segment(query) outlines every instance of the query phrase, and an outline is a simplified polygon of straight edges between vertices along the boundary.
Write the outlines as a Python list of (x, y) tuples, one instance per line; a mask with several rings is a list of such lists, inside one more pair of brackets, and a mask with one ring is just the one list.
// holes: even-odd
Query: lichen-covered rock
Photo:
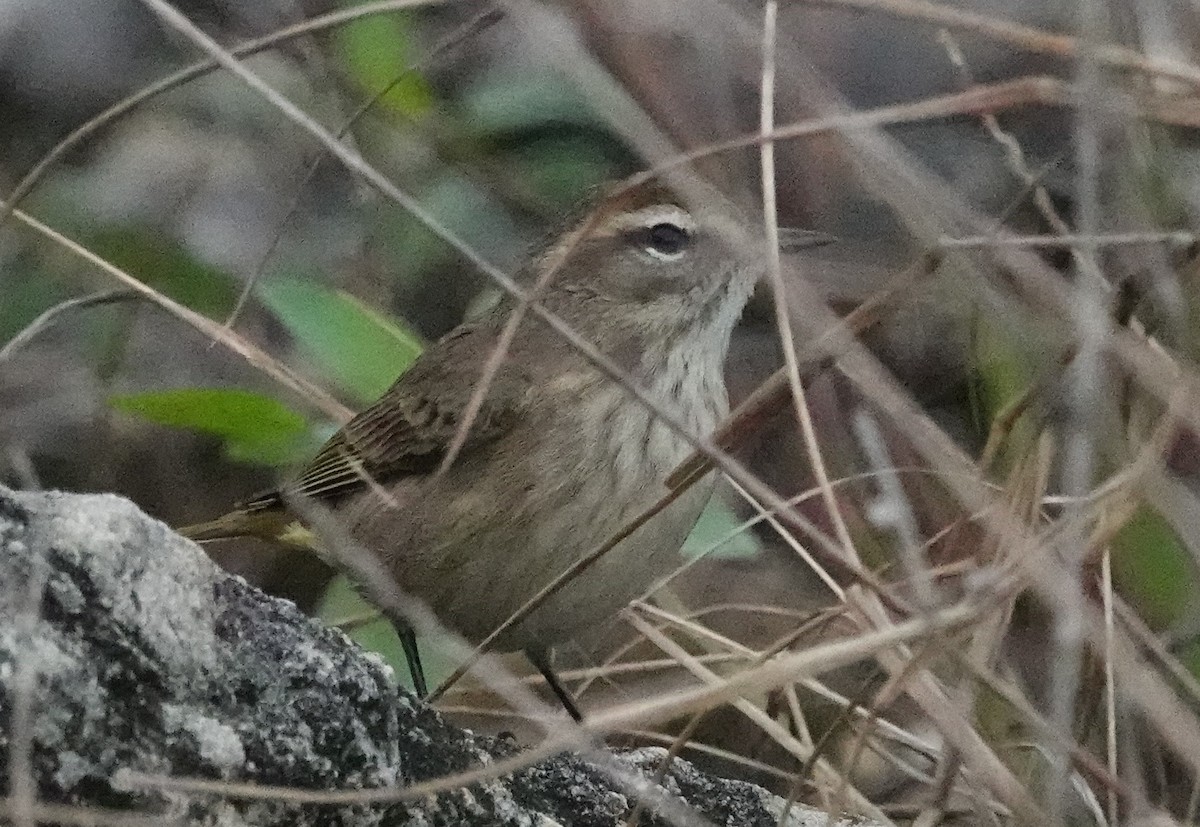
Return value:
[[(16, 493), (0, 488), (0, 788), (7, 789), (14, 771), (32, 772), (41, 800), (159, 814), (166, 820), (205, 825), (570, 825), (580, 827), (621, 825), (636, 805), (632, 795), (601, 768), (576, 755), (559, 756), (511, 775), (417, 801), (336, 806), (229, 798), (212, 793), (152, 791), (122, 783), (131, 772), (285, 786), (307, 790), (347, 790), (402, 786), (478, 767), (515, 751), (513, 745), (455, 728), (395, 685), (386, 666), (339, 634), (308, 619), (289, 603), (269, 597), (215, 567), (197, 547), (118, 497)], [(753, 785), (712, 778), (677, 760), (664, 783), (669, 800), (694, 813), (695, 824), (776, 825), (783, 803)], [(652, 776), (664, 751), (645, 749), (615, 755), (621, 766), (643, 778)], [(9, 767), (14, 737), (30, 745), (30, 767)], [(827, 824), (824, 815), (794, 807), (792, 824)], [(642, 824), (672, 823), (666, 810), (644, 817)], [(23, 704), (30, 712), (17, 727), (13, 709)]]

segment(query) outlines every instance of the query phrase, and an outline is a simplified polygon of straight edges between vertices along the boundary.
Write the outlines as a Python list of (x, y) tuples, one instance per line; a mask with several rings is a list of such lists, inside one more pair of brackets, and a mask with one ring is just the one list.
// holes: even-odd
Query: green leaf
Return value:
[(1164, 629), (1188, 615), (1196, 606), (1196, 580), (1191, 556), (1168, 522), (1158, 512), (1142, 507), (1114, 538), (1112, 562), (1114, 579), (1122, 592), (1153, 629)]
[(761, 550), (761, 543), (749, 528), (741, 528), (744, 522), (720, 496), (713, 496), (680, 551), (683, 556), (690, 559), (706, 553), (716, 558), (733, 559), (743, 559), (756, 556)]
[(581, 136), (538, 141), (519, 147), (509, 158), (514, 176), (542, 200), (559, 209), (571, 209), (590, 191), (619, 174), (620, 168), (615, 160), (608, 157), (600, 151), (595, 142)]
[[(1025, 392), (1034, 380), (1034, 359), (1029, 350), (1037, 344), (1001, 326), (994, 320), (982, 315), (977, 320), (973, 345), (974, 366), (979, 398), (975, 400), (983, 409), (975, 411), (982, 419), (977, 424), (984, 434), (988, 433), (995, 417)], [(1022, 417), (1015, 424), (1002, 445), (999, 454), (1000, 468), (1008, 467), (1011, 458), (1026, 456), (1035, 432), (1028, 417)]]
[(273, 398), (244, 390), (205, 388), (184, 388), (170, 390), (115, 396), (108, 401), (114, 409), (139, 416), (154, 423), (204, 432), (219, 437), (224, 443), (227, 455), (236, 461), (270, 465), (282, 465), (297, 461), (311, 450), (313, 442), (305, 419)]
[[(526, 244), (502, 204), (491, 194), (457, 172), (451, 171), (432, 179), (418, 194), (420, 205), (442, 225), (455, 228), (465, 242), (490, 261), (511, 261), (524, 252)], [(403, 211), (382, 211), (379, 216), (380, 223), (375, 229), (391, 263), (392, 271), (413, 283), (419, 283), (434, 271), (445, 267), (459, 255), (422, 223)]]
[(219, 269), (200, 262), (177, 243), (158, 232), (136, 227), (107, 228), (89, 236), (89, 246), (92, 251), (173, 299), (200, 313), (211, 316), (223, 316), (234, 306), (239, 290), (237, 283), (230, 275)]
[(414, 61), (410, 18), (394, 15), (373, 15), (338, 27), (335, 38), (352, 75), (367, 93), (373, 95), (387, 89), (377, 104), (409, 117), (416, 117), (428, 111), (433, 101), (433, 94), (428, 84), (420, 74), (410, 69)]
[[(381, 616), (377, 619), (355, 625), (345, 632), (359, 646), (378, 654), (393, 668), (399, 683), (412, 690), (413, 686), (399, 637), (391, 623)], [(351, 618), (361, 618), (374, 609), (344, 575), (337, 575), (331, 580), (318, 605), (316, 616), (325, 623), (338, 623)], [(436, 637), (431, 639), (418, 637), (422, 666), (431, 689), (451, 674), (457, 665), (449, 655), (448, 644)]]
[(488, 72), (461, 97), (467, 122), (481, 134), (523, 132), (558, 123), (586, 126), (599, 126), (603, 123), (578, 89), (559, 75), (548, 71), (534, 73), (521, 69)]
[(376, 400), (416, 358), (424, 347), (416, 335), (368, 307), (351, 295), (310, 282), (288, 279), (276, 279), (261, 285), (260, 292), (264, 303), (275, 313), (327, 377), (338, 384), (359, 402), (364, 404)]

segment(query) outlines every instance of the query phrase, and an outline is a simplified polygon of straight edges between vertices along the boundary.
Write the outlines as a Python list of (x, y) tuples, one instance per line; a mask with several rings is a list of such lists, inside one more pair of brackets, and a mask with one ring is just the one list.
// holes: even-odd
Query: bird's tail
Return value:
[(312, 533), (285, 510), (276, 494), (269, 499), (265, 497), (257, 498), (214, 520), (187, 526), (177, 529), (178, 533), (194, 541), (199, 542), (246, 537), (254, 537), (272, 542), (310, 550), (316, 547)]

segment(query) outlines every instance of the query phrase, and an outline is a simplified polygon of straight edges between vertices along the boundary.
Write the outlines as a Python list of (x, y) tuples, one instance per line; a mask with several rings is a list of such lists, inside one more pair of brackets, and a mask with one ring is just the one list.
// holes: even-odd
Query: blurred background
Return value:
[[(422, 1), (289, 38), (246, 59), (248, 66), (347, 142), (488, 260), (511, 273), (599, 186), (649, 166), (664, 136), (677, 149), (694, 149), (758, 130), (762, 60), (762, 6), (745, 2), (605, 0), (491, 4)], [(376, 397), (415, 355), (489, 297), (488, 281), (406, 212), (377, 195), (238, 79), (213, 71), (175, 85), (99, 126), (35, 179), (20, 208), (189, 308), (232, 328), (355, 410)], [(119, 492), (173, 526), (200, 521), (278, 480), (337, 427), (328, 412), (150, 303), (120, 292), (112, 279), (10, 216), (0, 228), (0, 348), (54, 307), (62, 312), (0, 357), (0, 481), (15, 487)], [(828, 317), (801, 303), (817, 295), (842, 316), (919, 264), (954, 227), (944, 219), (956, 209), (978, 216), (991, 234), (1064, 234), (1081, 224), (1076, 114), (1061, 100), (1024, 91), (990, 104), (917, 117), (856, 138), (829, 131), (776, 145), (780, 223), (832, 232), (839, 240), (787, 275), (801, 344), (813, 341)], [(1053, 520), (1062, 467), (1044, 453), (1077, 413), (1063, 397), (1072, 322), (993, 262), (948, 254), (908, 283), (861, 339), (936, 426), (978, 460), (997, 415), (1023, 403), (986, 470), (1009, 494), (1036, 480), (1032, 522)], [(924, 15), (916, 2), (889, 14), (870, 2), (792, 2), (779, 9), (776, 122), (923, 100), (1009, 80), (1049, 75), (1070, 82), (1082, 70), (1070, 51)], [(1103, 82), (1153, 115), (1111, 115), (1095, 128), (1101, 161), (1090, 173), (1101, 215), (1092, 229), (1145, 235), (1096, 255), (1105, 286), (1103, 310), (1162, 344), (1186, 368), (1195, 358), (1193, 249), (1187, 236), (1166, 244), (1148, 234), (1191, 227), (1200, 192), (1192, 82), (1102, 66)], [(71, 130), (202, 55), (135, 0), (0, 0), (0, 193), (10, 193)], [(659, 600), (758, 651), (815, 617), (805, 643), (846, 632), (835, 599), (772, 528), (762, 523), (722, 543), (754, 509), (725, 487), (683, 552), (687, 560), (709, 550)], [(1118, 591), (1188, 681), (1200, 677), (1200, 602), (1196, 588), (1195, 437), (1183, 425), (1166, 435), (1153, 488), (1140, 489), (1105, 541)], [(851, 383), (831, 369), (812, 373), (806, 394), (842, 516), (866, 565), (896, 580), (896, 533), (870, 513), (878, 493), (869, 452), (848, 413), (863, 405)], [(333, 621), (356, 614), (353, 596), (319, 561), (248, 542), (209, 547), (222, 566)], [(904, 474), (904, 492), (928, 562), (951, 590), (989, 547), (983, 533), (931, 474)], [(1194, 6), (1169, 0), (1091, 2), (1095, 38), (1166, 61), (1194, 60), (1198, 30)], [(711, 713), (692, 736), (702, 748), (688, 756), (788, 792), (796, 758), (731, 712)], [(355, 4), (277, 0), (190, 0), (177, 8), (229, 47)], [(784, 496), (814, 486), (811, 455), (788, 407), (739, 446), (737, 455)], [(727, 367), (735, 403), (783, 364), (770, 291), (763, 288), (745, 314)], [(1040, 707), (1045, 700), (1047, 608), (1018, 598), (1004, 627), (1002, 669)], [(1099, 373), (1096, 481), (1125, 467), (1145, 441), (1125, 378)], [(1081, 26), (1077, 3), (965, 0), (938, 6), (1068, 36)], [(1184, 812), (1195, 789), (1168, 749), (1130, 742), (1144, 799)], [(689, 683), (681, 669), (624, 674), (603, 670), (573, 684), (587, 705)], [(752, 208), (760, 202), (759, 149), (752, 145), (705, 157), (696, 168)], [(657, 657), (617, 622), (562, 654), (564, 669)], [(871, 798), (896, 804), (927, 789), (874, 755), (856, 757), (855, 781)], [(829, 732), (828, 754), (855, 735), (838, 702), (804, 696), (814, 738)], [(524, 731), (476, 692), (448, 696), (445, 706), (475, 726)], [(1031, 248), (1046, 273), (1072, 285), (1080, 266), (1064, 246)], [(877, 410), (887, 462), (906, 470), (924, 463)], [(885, 679), (866, 665), (830, 681), (848, 697), (870, 697)], [(977, 714), (998, 742), (1021, 743), (1021, 726), (997, 704)], [(901, 194), (910, 168), (940, 188), (926, 200)], [(830, 513), (817, 495), (799, 507), (820, 529), (835, 531)], [(1015, 747), (1005, 755), (1025, 778), (1037, 776), (1037, 753)], [(395, 658), (394, 641), (381, 623), (354, 632)], [(917, 711), (900, 698), (890, 711), (936, 741)], [(1079, 741), (1100, 737), (1087, 719), (1095, 704), (1081, 703)]]

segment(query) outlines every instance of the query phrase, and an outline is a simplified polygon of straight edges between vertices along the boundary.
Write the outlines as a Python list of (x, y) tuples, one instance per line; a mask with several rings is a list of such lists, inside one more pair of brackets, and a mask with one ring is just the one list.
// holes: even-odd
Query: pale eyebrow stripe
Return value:
[(693, 232), (697, 227), (691, 214), (682, 208), (675, 205), (663, 204), (642, 208), (629, 213), (616, 216), (610, 225), (614, 230), (621, 231), (651, 227), (659, 223), (671, 223), (688, 232)]

